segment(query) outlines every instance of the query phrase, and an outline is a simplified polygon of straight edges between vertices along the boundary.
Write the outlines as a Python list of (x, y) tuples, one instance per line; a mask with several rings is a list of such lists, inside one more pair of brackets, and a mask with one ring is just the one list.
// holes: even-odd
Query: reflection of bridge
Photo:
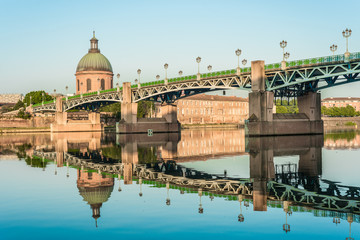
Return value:
[[(331, 56), (265, 65), (263, 61), (252, 62), (251, 68), (237, 69), (195, 75), (135, 85), (124, 83), (123, 87), (78, 95), (68, 98), (57, 98), (56, 102), (50, 102), (33, 106), (33, 112), (46, 111), (57, 111), (56, 122), (52, 131), (84, 131), (88, 128), (92, 130), (101, 130), (100, 121), (96, 115), (91, 115), (91, 120), (85, 128), (83, 124), (73, 128), (68, 121), (65, 112), (73, 108), (88, 109), (93, 111), (103, 105), (118, 102), (122, 103), (122, 121), (118, 128), (119, 133), (146, 132), (150, 127), (156, 132), (178, 132), (176, 107), (170, 104), (178, 99), (200, 93), (225, 89), (242, 89), (253, 90), (249, 95), (249, 111), (250, 121), (248, 125), (249, 135), (272, 135), (322, 133), (322, 122), (320, 116), (320, 93), (315, 94), (318, 90), (352, 82), (359, 80), (360, 66), (360, 53), (353, 53), (346, 57), (343, 55)], [(163, 118), (151, 121), (137, 121), (137, 102), (141, 100), (149, 100), (163, 102), (169, 104), (162, 107)], [(274, 97), (298, 97), (299, 114), (289, 120), (286, 116), (272, 115), (272, 108)]]
[[(267, 210), (267, 201), (288, 201), (293, 205), (306, 206), (321, 210), (360, 214), (360, 188), (345, 186), (329, 181), (320, 181), (318, 177), (321, 173), (321, 155), (322, 137), (315, 137), (303, 136), (295, 139), (287, 137), (279, 138), (263, 138), (250, 140), (248, 147), (250, 154), (250, 179), (242, 179), (228, 178), (214, 174), (209, 174), (184, 167), (170, 158), (164, 161), (143, 164), (139, 164), (133, 150), (134, 145), (122, 145), (121, 150), (122, 157), (121, 162), (114, 160), (103, 158), (95, 160), (100, 155), (94, 151), (88, 153), (46, 152), (34, 151), (34, 155), (38, 157), (55, 160), (59, 159), (59, 154), (68, 165), (83, 169), (91, 169), (101, 173), (111, 174), (115, 177), (124, 177), (124, 183), (129, 184), (134, 179), (142, 179), (142, 183), (153, 182), (166, 183), (180, 189), (184, 188), (197, 189), (215, 194), (230, 195), (242, 195), (253, 200), (254, 210), (263, 211)], [(293, 155), (300, 155), (299, 166), (278, 167), (276, 171), (274, 169), (273, 156)], [(288, 173), (293, 174), (294, 181), (288, 181)]]

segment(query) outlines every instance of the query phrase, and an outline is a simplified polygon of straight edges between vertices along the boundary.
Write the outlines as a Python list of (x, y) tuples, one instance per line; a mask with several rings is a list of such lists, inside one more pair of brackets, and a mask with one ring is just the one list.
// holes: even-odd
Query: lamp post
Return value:
[(83, 95), (83, 82), (81, 82), (80, 86), (81, 84), (81, 89), (80, 94), (81, 92), (81, 99)]
[(98, 95), (101, 89), (100, 78), (97, 79), (98, 83)]
[(139, 82), (140, 84), (140, 79), (141, 69), (139, 69), (138, 68), (137, 73), (139, 76)]
[(286, 52), (284, 55), (284, 59), (287, 60), (289, 58), (290, 54), (291, 53)]
[(198, 67), (197, 80), (200, 80), (201, 77), (200, 72), (200, 67), (201, 57), (197, 57), (196, 60), (197, 64), (198, 62)]
[(160, 79), (160, 75), (156, 75), (156, 79), (159, 80)]
[(66, 101), (68, 101), (68, 86), (65, 87), (66, 93)]
[(120, 80), (119, 82), (120, 78), (120, 74), (119, 72), (116, 76), (118, 80), (118, 85), (120, 85)]
[(143, 196), (142, 189), (142, 178), (139, 179), (140, 189), (139, 196), (142, 197)]
[(283, 209), (285, 213), (286, 217), (286, 222), (287, 223), (283, 224), (283, 231), (285, 231), (285, 233), (290, 232), (290, 226), (287, 222), (287, 216), (290, 215), (291, 215), (291, 211), (289, 211), (289, 203), (288, 201), (284, 201), (283, 204)]
[(240, 63), (240, 62), (239, 58), (241, 54), (241, 50), (239, 49), (238, 48), (235, 52), (235, 53), (238, 58), (237, 73), (238, 77), (241, 73), (241, 70), (239, 65)]
[(135, 83), (137, 86), (139, 90), (140, 87), (140, 83), (137, 78), (136, 80), (135, 78)]
[(121, 192), (122, 191), (121, 186), (121, 174), (118, 174), (119, 185), (118, 192)]
[(42, 105), (44, 105), (44, 92), (42, 92)]
[(69, 176), (69, 163), (70, 162), (66, 161), (67, 171), (66, 177), (68, 178)]
[(334, 44), (330, 46), (330, 50), (332, 51), (333, 55), (334, 58), (334, 54), (337, 49), (338, 46)]
[(209, 64), (207, 68), (209, 72), (212, 70), (212, 66), (210, 65)]
[(179, 72), (179, 76), (181, 77), (183, 73), (183, 71), (181, 69)]
[(286, 69), (285, 53), (285, 49), (287, 45), (287, 41), (284, 41), (284, 40), (280, 42), (280, 46), (283, 50), (283, 59), (281, 63), (281, 69), (284, 70)]
[(345, 55), (345, 60), (346, 62), (349, 61), (350, 54), (348, 50), (348, 38), (351, 36), (352, 30), (350, 29), (345, 28), (347, 29), (342, 32), (343, 37), (347, 38), (346, 39), (346, 51), (344, 55)]
[(352, 213), (349, 213), (347, 217), (347, 220), (349, 224), (349, 237), (346, 238), (346, 240), (353, 240), (355, 239), (351, 237), (351, 225), (353, 221), (353, 217)]
[(166, 63), (164, 64), (165, 74), (165, 84), (167, 85), (168, 82), (167, 75), (168, 64)]

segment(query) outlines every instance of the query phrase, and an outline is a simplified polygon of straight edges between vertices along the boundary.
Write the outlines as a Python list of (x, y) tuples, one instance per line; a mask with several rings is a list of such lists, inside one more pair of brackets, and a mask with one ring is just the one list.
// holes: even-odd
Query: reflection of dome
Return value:
[(99, 52), (90, 52), (84, 56), (79, 62), (77, 67), (76, 72), (85, 71), (104, 71), (113, 72), (112, 67), (109, 61), (104, 55)]
[(81, 196), (82, 196), (84, 201), (88, 202), (89, 205), (94, 204), (103, 203), (107, 201), (111, 195), (111, 193), (113, 190), (113, 186), (109, 186), (91, 187), (79, 187), (78, 185), (79, 192)]

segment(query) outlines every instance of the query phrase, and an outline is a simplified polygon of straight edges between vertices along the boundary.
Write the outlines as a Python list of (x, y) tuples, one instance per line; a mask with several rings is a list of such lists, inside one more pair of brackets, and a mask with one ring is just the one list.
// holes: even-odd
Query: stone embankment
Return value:
[(54, 117), (34, 117), (30, 119), (24, 119), (16, 118), (10, 117), (12, 118), (0, 118), (0, 132), (4, 133), (7, 132), (37, 132), (50, 131), (50, 124), (54, 122)]
[(324, 129), (357, 129), (357, 128), (360, 124), (360, 117), (322, 117), (322, 119), (324, 123)]

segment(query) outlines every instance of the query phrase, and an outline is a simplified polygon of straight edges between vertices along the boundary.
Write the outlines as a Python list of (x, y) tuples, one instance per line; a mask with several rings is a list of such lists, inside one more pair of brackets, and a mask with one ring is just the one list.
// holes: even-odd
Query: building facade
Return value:
[(360, 98), (350, 97), (339, 97), (337, 98), (333, 97), (329, 97), (331, 98), (326, 98), (322, 100), (322, 106), (324, 106), (328, 108), (331, 107), (343, 107), (350, 106), (354, 107), (356, 111), (360, 111)]
[(112, 67), (108, 59), (104, 55), (100, 53), (100, 49), (98, 47), (98, 39), (95, 38), (95, 31), (93, 37), (90, 41), (90, 48), (87, 54), (79, 61), (76, 72), (76, 94), (81, 94), (101, 90), (105, 90), (113, 88), (113, 72)]
[(177, 101), (177, 115), (178, 121), (182, 124), (222, 124), (226, 123), (237, 124), (244, 124), (244, 120), (248, 118), (248, 100), (245, 98), (230, 96), (224, 96), (212, 95), (200, 94), (181, 99)]

